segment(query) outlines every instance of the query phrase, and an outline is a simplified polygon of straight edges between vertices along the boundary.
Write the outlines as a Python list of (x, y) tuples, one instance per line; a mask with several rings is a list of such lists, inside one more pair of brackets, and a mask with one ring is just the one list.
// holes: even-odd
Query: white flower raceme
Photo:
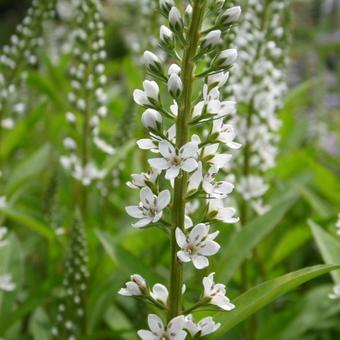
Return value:
[(158, 316), (154, 314), (150, 314), (148, 317), (148, 323), (150, 330), (139, 330), (137, 333), (141, 340), (185, 340), (187, 333), (183, 329), (185, 325), (185, 320), (184, 316), (178, 316), (172, 319), (166, 327), (164, 325), (162, 321)]
[(12, 281), (12, 277), (10, 274), (0, 275), (0, 290), (8, 292), (15, 290), (16, 286)]
[(140, 296), (144, 294), (146, 289), (147, 289), (147, 285), (145, 279), (139, 275), (137, 274), (133, 274), (135, 275), (131, 275), (131, 281), (128, 281), (125, 288), (121, 288), (118, 292), (118, 294), (125, 296)]
[(180, 261), (186, 263), (192, 261), (193, 265), (198, 269), (202, 269), (208, 266), (209, 262), (206, 256), (211, 256), (216, 254), (220, 250), (220, 245), (213, 240), (218, 236), (219, 232), (217, 231), (209, 235), (210, 226), (206, 224), (200, 223), (193, 228), (187, 236), (181, 229), (177, 228), (176, 231), (176, 239), (178, 246), (182, 249), (177, 252), (177, 256)]
[(264, 181), (263, 177), (259, 176), (251, 175), (247, 177), (242, 177), (238, 185), (238, 191), (241, 193), (245, 200), (247, 200), (260, 197), (268, 190), (269, 186)]
[(166, 170), (165, 178), (171, 180), (175, 178), (179, 175), (181, 169), (186, 172), (192, 172), (197, 168), (198, 164), (196, 159), (198, 152), (198, 144), (195, 142), (190, 142), (181, 147), (180, 150), (176, 150), (176, 149), (172, 144), (164, 140), (159, 143), (159, 151), (162, 157), (163, 158), (158, 158), (150, 159), (149, 162), (152, 167), (161, 170)]
[(154, 195), (149, 187), (143, 187), (140, 192), (140, 197), (141, 201), (138, 206), (130, 206), (126, 207), (126, 210), (129, 215), (135, 218), (140, 219), (140, 221), (132, 225), (133, 227), (138, 228), (144, 227), (149, 224), (158, 222), (162, 217), (163, 213), (163, 209), (170, 203), (170, 194), (169, 190), (164, 190), (160, 192), (158, 196)]
[(328, 296), (329, 298), (334, 300), (339, 299), (340, 299), (340, 285), (335, 285), (333, 288), (333, 293), (330, 293)]
[(226, 311), (230, 311), (234, 309), (235, 307), (226, 296), (226, 288), (224, 284), (215, 284), (214, 279), (214, 274), (216, 273), (212, 273), (208, 276), (203, 278), (204, 296), (204, 298), (209, 299), (209, 303), (213, 305), (215, 305), (222, 309)]
[(186, 324), (185, 329), (188, 331), (192, 338), (199, 337), (197, 336), (202, 337), (210, 334), (213, 333), (219, 329), (221, 325), (220, 323), (215, 323), (212, 317), (206, 317), (201, 320), (196, 324), (191, 314), (187, 316), (186, 317)]
[(153, 286), (151, 291), (150, 294), (152, 298), (158, 302), (162, 303), (165, 306), (167, 306), (168, 299), (169, 293), (167, 288), (163, 285), (158, 283)]
[(134, 100), (138, 105), (146, 107), (156, 105), (159, 101), (159, 89), (158, 84), (154, 81), (144, 80), (143, 85), (144, 90), (134, 90), (133, 96)]

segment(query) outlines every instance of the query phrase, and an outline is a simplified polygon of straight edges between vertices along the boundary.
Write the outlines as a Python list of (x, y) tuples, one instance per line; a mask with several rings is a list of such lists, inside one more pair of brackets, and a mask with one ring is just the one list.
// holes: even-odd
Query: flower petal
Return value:
[(156, 205), (157, 210), (163, 210), (170, 202), (171, 197), (170, 192), (169, 190), (163, 190), (158, 196), (158, 197)]
[(201, 269), (205, 268), (209, 266), (209, 262), (207, 258), (203, 256), (198, 255), (194, 255), (192, 258), (193, 265), (194, 265), (196, 269)]

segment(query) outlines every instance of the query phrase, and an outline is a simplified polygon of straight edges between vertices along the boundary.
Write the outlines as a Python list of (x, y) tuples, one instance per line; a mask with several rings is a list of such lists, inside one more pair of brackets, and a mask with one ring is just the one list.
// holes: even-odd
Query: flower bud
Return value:
[(241, 14), (241, 7), (239, 6), (235, 6), (226, 10), (221, 16), (218, 21), (218, 22), (220, 25), (227, 26), (238, 21)]
[(163, 14), (168, 15), (169, 12), (172, 7), (176, 5), (175, 4), (173, 0), (160, 0), (160, 9)]
[(173, 32), (167, 27), (163, 25), (162, 25), (160, 29), (160, 38), (161, 42), (167, 45), (170, 44), (173, 38)]
[(178, 75), (180, 74), (181, 70), (181, 68), (176, 64), (171, 64), (168, 70), (168, 76), (169, 76), (173, 73), (177, 74)]
[(153, 109), (148, 109), (142, 114), (142, 118), (141, 118), (143, 126), (147, 129), (156, 130), (158, 130), (161, 126), (162, 122), (162, 118), (161, 114), (157, 111)]
[(176, 73), (172, 73), (169, 78), (168, 83), (168, 90), (172, 97), (177, 98), (179, 97), (182, 92), (183, 88), (183, 84), (181, 79)]
[(226, 49), (228, 50), (223, 50), (217, 58), (216, 61), (216, 66), (227, 67), (231, 65), (236, 61), (237, 57), (237, 50), (235, 49)]
[(161, 73), (161, 64), (159, 59), (156, 55), (149, 51), (145, 51), (144, 54), (144, 62), (148, 70), (149, 71), (155, 73)]
[(154, 103), (159, 101), (159, 88), (158, 84), (154, 81), (145, 80), (143, 83), (144, 93), (145, 91), (146, 96), (151, 103)]
[(175, 32), (179, 32), (183, 30), (184, 24), (180, 13), (178, 9), (174, 6), (173, 6), (170, 11), (169, 14), (169, 20), (170, 28)]
[(202, 49), (211, 49), (215, 47), (220, 41), (221, 35), (221, 31), (219, 30), (214, 30), (210, 32), (203, 38), (202, 45), (201, 44)]

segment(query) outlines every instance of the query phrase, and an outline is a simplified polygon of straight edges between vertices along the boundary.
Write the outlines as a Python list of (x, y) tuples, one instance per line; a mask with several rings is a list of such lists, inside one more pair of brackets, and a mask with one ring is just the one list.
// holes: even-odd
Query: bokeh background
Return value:
[[(72, 44), (70, 32), (75, 24), (71, 1), (59, 0), (57, 18), (46, 26), (43, 48), (39, 50), (40, 62), (27, 73), (27, 84), (18, 95), (18, 104), (25, 98), (25, 110), (19, 114), (15, 129), (6, 132), (0, 151), (9, 206), (1, 211), (1, 222), (10, 229), (8, 250), (0, 258), (0, 272), (10, 271), (17, 286), (15, 291), (8, 294), (0, 293), (0, 339), (50, 339), (60, 297), (64, 270), (64, 261), (68, 251), (68, 231), (73, 219), (72, 203), (73, 181), (59, 166), (59, 158), (63, 151), (62, 141), (65, 135), (65, 116), (69, 86), (67, 72)], [(264, 260), (266, 280), (322, 261), (306, 219), (311, 218), (335, 235), (334, 227), (340, 206), (340, 0), (293, 0), (291, 8), (291, 37), (288, 93), (280, 113), (283, 123), (278, 164), (269, 174), (276, 197), (286, 192), (288, 187), (298, 190), (299, 197), (271, 234), (259, 245), (259, 256)], [(147, 230), (140, 235), (130, 228), (131, 221), (125, 214), (124, 207), (137, 199), (125, 185), (131, 173), (140, 171), (146, 163), (146, 156), (135, 149), (135, 139), (143, 134), (139, 121), (139, 111), (132, 101), (132, 90), (140, 86), (144, 76), (140, 56), (145, 49), (154, 46), (158, 35), (159, 19), (156, 12), (144, 11), (143, 3), (130, 0), (107, 0), (102, 2), (106, 37), (109, 117), (105, 127), (106, 135), (118, 151), (110, 161), (111, 175), (103, 185), (90, 187), (89, 204), (89, 216), (86, 227), (90, 253), (87, 327), (90, 339), (135, 339), (134, 330), (144, 327), (147, 311), (142, 303), (127, 301), (117, 296), (116, 292), (133, 272), (143, 272), (147, 277), (166, 280), (166, 238), (156, 230)], [(340, 338), (340, 303), (327, 299), (333, 285), (331, 276), (324, 276), (281, 298), (261, 312), (257, 338), (262, 340), (277, 339), (317, 339), (334, 340)], [(29, 7), (30, 1), (0, 0), (0, 46), (6, 44)], [(231, 298), (239, 294), (237, 279), (228, 287)], [(230, 339), (242, 339), (238, 328), (230, 332)], [(192, 276), (198, 290), (201, 278)], [(227, 229), (223, 234), (227, 240)]]

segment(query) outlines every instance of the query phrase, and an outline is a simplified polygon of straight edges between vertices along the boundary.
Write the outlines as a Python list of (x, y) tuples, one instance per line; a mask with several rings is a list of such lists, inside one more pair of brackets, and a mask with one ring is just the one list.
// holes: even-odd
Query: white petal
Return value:
[(188, 143), (181, 147), (180, 152), (181, 157), (185, 159), (188, 158), (194, 158), (197, 156), (198, 150), (198, 144), (195, 142), (188, 142)]
[(161, 154), (164, 158), (168, 159), (176, 155), (176, 151), (173, 145), (167, 141), (164, 140), (159, 143), (159, 150)]
[(166, 179), (171, 180), (175, 178), (179, 175), (180, 168), (178, 166), (174, 167), (174, 166), (170, 168), (166, 171), (165, 177)]
[(140, 149), (145, 150), (147, 150), (157, 148), (156, 144), (150, 139), (141, 139), (137, 141), (137, 145), (138, 145)]
[(170, 202), (171, 195), (169, 190), (164, 190), (158, 195), (157, 204), (157, 210), (163, 210)]
[(149, 314), (148, 317), (148, 324), (151, 331), (158, 335), (162, 335), (163, 334), (165, 329), (162, 321), (157, 315), (153, 314)]
[(179, 251), (178, 250), (177, 255), (178, 258), (181, 262), (186, 263), (191, 261), (191, 257), (184, 251)]
[(189, 243), (194, 244), (200, 242), (200, 240), (201, 240), (207, 236), (209, 230), (209, 226), (203, 223), (199, 223), (201, 224), (197, 224), (191, 231), (189, 235)]
[(199, 249), (199, 254), (206, 256), (210, 256), (214, 255), (219, 251), (220, 247), (220, 246), (217, 242), (211, 241), (206, 241)]
[(125, 209), (126, 211), (130, 216), (135, 218), (139, 218), (139, 219), (144, 217), (144, 214), (142, 210), (137, 206), (127, 206)]
[(170, 334), (174, 333), (176, 334), (180, 332), (183, 328), (185, 323), (185, 319), (183, 315), (181, 315), (172, 319), (169, 323), (167, 329), (167, 333)]
[(190, 173), (196, 169), (197, 169), (198, 165), (197, 161), (195, 159), (191, 158), (184, 160), (181, 166), (181, 168), (185, 171)]
[(141, 202), (142, 202), (144, 207), (150, 207), (150, 205), (153, 205), (154, 197), (154, 195), (152, 191), (149, 187), (143, 187), (140, 192), (140, 196)]
[(176, 228), (175, 234), (177, 243), (179, 247), (183, 249), (187, 244), (186, 239), (186, 237), (182, 230), (180, 228)]
[(135, 103), (141, 106), (147, 105), (150, 104), (148, 99), (147, 98), (145, 93), (144, 92), (144, 91), (138, 89), (133, 91), (133, 96)]
[(152, 219), (150, 218), (145, 218), (140, 220), (136, 223), (132, 224), (132, 227), (136, 228), (140, 228), (144, 227), (152, 222)]
[(152, 158), (154, 159), (149, 159), (148, 161), (151, 167), (156, 168), (158, 170), (164, 170), (169, 168), (169, 163), (166, 159), (162, 158)]
[(205, 268), (209, 266), (209, 262), (207, 258), (203, 256), (198, 255), (194, 255), (192, 258), (193, 265), (194, 265), (196, 269), (201, 269)]
[(156, 336), (151, 332), (147, 330), (139, 330), (137, 333), (141, 340), (159, 340), (159, 337)]
[(226, 311), (230, 311), (234, 309), (235, 307), (226, 296), (218, 295), (213, 297), (210, 303), (217, 306)]
[(169, 294), (168, 290), (164, 285), (160, 284), (155, 284), (152, 289), (151, 293), (150, 294), (155, 300), (160, 301), (165, 305), (167, 305), (167, 302)]

